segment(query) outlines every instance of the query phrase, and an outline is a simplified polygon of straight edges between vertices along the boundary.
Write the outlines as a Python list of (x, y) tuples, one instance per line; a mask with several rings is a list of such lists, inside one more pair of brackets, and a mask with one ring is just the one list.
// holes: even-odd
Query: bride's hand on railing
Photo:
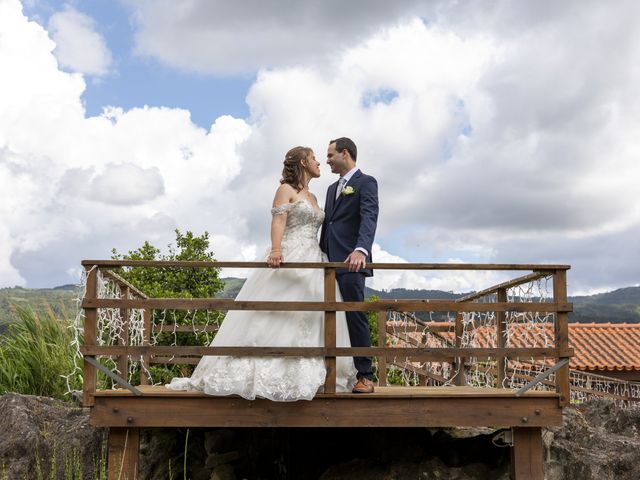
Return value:
[(284, 262), (284, 259), (280, 250), (276, 249), (272, 249), (270, 253), (267, 258), (267, 263), (270, 267), (275, 268), (279, 268), (280, 264)]

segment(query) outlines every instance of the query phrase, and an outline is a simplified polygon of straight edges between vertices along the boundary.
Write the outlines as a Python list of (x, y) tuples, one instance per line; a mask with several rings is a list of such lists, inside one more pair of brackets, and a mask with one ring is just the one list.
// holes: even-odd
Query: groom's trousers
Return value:
[[(362, 312), (346, 312), (346, 318), (351, 344), (354, 347), (371, 347), (370, 332), (367, 316)], [(348, 272), (346, 273), (338, 274), (336, 278), (344, 301), (364, 301), (365, 274), (356, 272)], [(371, 357), (354, 357), (354, 363), (358, 373), (358, 378), (363, 377), (373, 380), (372, 362)]]

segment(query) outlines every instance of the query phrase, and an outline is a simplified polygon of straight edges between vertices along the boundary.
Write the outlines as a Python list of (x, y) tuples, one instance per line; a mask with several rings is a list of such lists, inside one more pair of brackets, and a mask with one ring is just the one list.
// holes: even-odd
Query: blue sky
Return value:
[(95, 2), (44, 2), (37, 1), (30, 5), (25, 3), (25, 13), (46, 27), (52, 14), (70, 6), (94, 19), (96, 29), (104, 38), (113, 55), (113, 71), (99, 79), (89, 79), (82, 98), (88, 116), (99, 115), (105, 106), (111, 105), (127, 109), (148, 105), (187, 109), (191, 114), (192, 121), (207, 130), (216, 118), (224, 114), (244, 118), (249, 116), (249, 110), (245, 100), (248, 89), (255, 80), (255, 73), (247, 73), (230, 76), (200, 74), (178, 71), (162, 64), (153, 58), (137, 55), (134, 51), (134, 28), (131, 9), (117, 1)]
[[(323, 161), (328, 139), (346, 135), (357, 141), (360, 168), (378, 178), (381, 208), (373, 260), (384, 261), (572, 264), (568, 287), (574, 295), (639, 284), (640, 207), (635, 179), (640, 178), (640, 102), (636, 92), (640, 74), (633, 66), (640, 54), (640, 34), (633, 21), (640, 12), (638, 2), (620, 1), (612, 8), (595, 1), (535, 2), (413, 1), (390, 3), (382, 0), (266, 2), (257, 0), (228, 3), (221, 0), (70, 2), (0, 0), (0, 190), (3, 196), (0, 208), (0, 286), (48, 287), (77, 281), (80, 259), (108, 257), (113, 247), (126, 252), (148, 240), (162, 248), (173, 240), (173, 230), (209, 231), (217, 258), (228, 260), (261, 259), (269, 244), (269, 210), (287, 149), (308, 144)], [(372, 280), (374, 288), (405, 287), (468, 291), (502, 280), (499, 275), (441, 272), (425, 275), (382, 274)], [(323, 205), (325, 190), (336, 179), (325, 164), (311, 188)]]

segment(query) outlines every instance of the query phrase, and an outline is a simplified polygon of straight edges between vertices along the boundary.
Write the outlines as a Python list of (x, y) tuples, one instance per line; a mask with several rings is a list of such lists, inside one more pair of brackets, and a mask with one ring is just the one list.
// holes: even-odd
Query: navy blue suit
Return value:
[[(343, 262), (358, 246), (368, 251), (366, 262), (372, 262), (371, 252), (377, 223), (378, 211), (378, 194), (377, 183), (374, 177), (364, 174), (358, 169), (344, 187), (353, 189), (353, 193), (340, 195), (337, 200), (335, 197), (338, 181), (328, 188), (325, 206), (325, 218), (321, 229), (320, 246), (331, 262)], [(346, 268), (337, 270), (337, 281), (344, 301), (364, 301), (364, 293), (365, 277), (374, 275), (371, 269), (364, 269), (357, 272), (350, 272)], [(352, 347), (371, 347), (369, 327), (366, 315), (362, 312), (346, 312), (347, 323)], [(354, 363), (360, 377), (373, 378), (370, 357), (354, 357)]]

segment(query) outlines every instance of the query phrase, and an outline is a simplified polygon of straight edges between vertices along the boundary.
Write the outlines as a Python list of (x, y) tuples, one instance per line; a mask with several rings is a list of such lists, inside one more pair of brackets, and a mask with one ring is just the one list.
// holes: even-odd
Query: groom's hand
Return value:
[(348, 268), (350, 272), (358, 272), (361, 268), (365, 268), (366, 264), (366, 258), (363, 252), (359, 250), (355, 250), (350, 254), (345, 261), (345, 263), (349, 263)]

